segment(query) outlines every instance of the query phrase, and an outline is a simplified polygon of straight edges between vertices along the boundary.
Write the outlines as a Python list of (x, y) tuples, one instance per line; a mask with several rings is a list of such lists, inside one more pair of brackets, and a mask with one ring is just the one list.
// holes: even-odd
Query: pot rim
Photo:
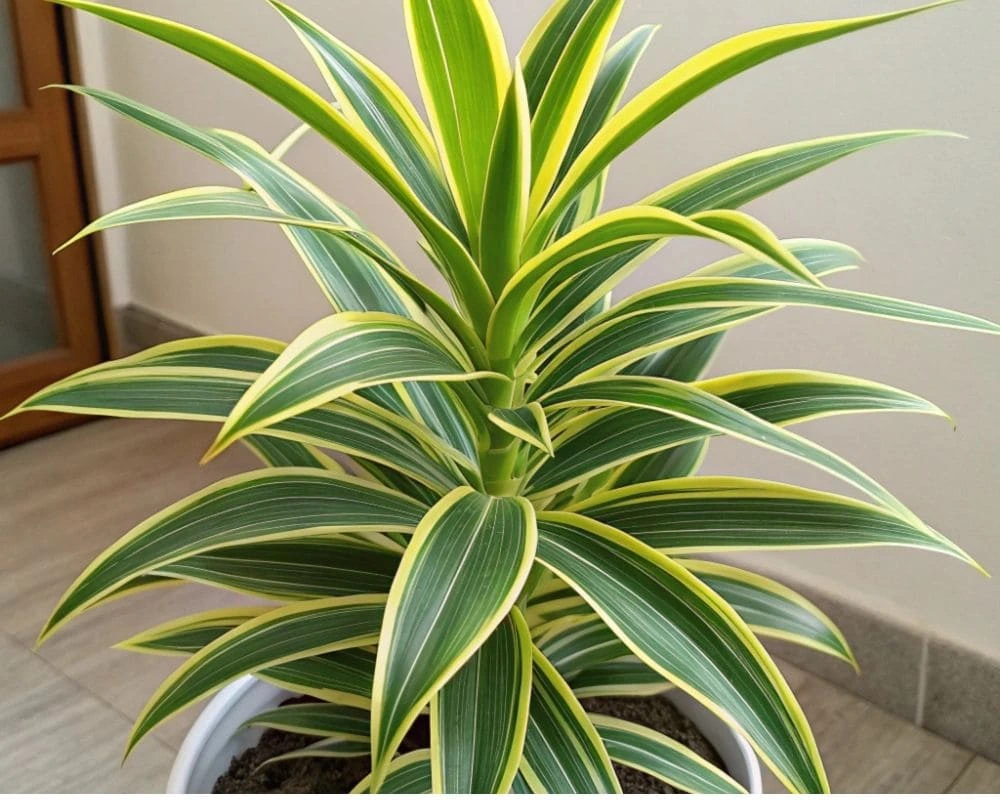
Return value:
[[(277, 693), (284, 691), (258, 680), (250, 674), (233, 682), (221, 690), (204, 708), (192, 726), (179, 749), (167, 781), (166, 792), (170, 794), (189, 794), (189, 787), (195, 768), (208, 743), (216, 733), (222, 721), (243, 701), (246, 695), (258, 686), (267, 686)], [(724, 729), (732, 739), (746, 770), (748, 782), (748, 792), (752, 794), (762, 794), (760, 762), (746, 738), (723, 720), (713, 715), (696, 700), (679, 692), (673, 699), (683, 713), (690, 718), (694, 715), (703, 717), (719, 730)], [(705, 727), (700, 720), (693, 720), (700, 730)], [(733, 765), (726, 763), (727, 770), (731, 772)]]

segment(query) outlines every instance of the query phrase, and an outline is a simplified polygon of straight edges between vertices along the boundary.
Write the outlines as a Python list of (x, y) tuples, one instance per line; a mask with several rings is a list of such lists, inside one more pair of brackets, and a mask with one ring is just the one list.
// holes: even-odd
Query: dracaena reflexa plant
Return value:
[[(272, 605), (219, 609), (159, 626), (123, 643), (132, 650), (188, 656), (141, 712), (127, 747), (184, 708), (246, 672), (324, 701), (268, 712), (251, 723), (323, 736), (318, 744), (287, 757), (371, 755), (370, 791), (523, 792), (618, 792), (614, 761), (630, 765), (692, 792), (739, 791), (732, 780), (681, 745), (646, 727), (584, 712), (580, 697), (689, 692), (741, 731), (789, 789), (816, 793), (829, 788), (807, 720), (758, 637), (784, 638), (852, 662), (850, 650), (834, 624), (804, 598), (767, 578), (694, 555), (763, 549), (900, 545), (972, 560), (862, 470), (788, 429), (798, 420), (874, 410), (941, 414), (934, 405), (905, 391), (853, 377), (808, 371), (751, 372), (702, 378), (726, 331), (790, 305), (826, 308), (993, 334), (1000, 326), (962, 313), (827, 286), (826, 277), (859, 263), (851, 247), (822, 239), (782, 240), (738, 207), (811, 171), (862, 149), (934, 132), (905, 130), (852, 134), (782, 145), (708, 167), (624, 208), (601, 210), (604, 181), (615, 158), (686, 103), (732, 76), (791, 50), (922, 11), (774, 27), (731, 38), (687, 60), (622, 104), (626, 84), (655, 29), (646, 26), (611, 40), (623, 0), (559, 0), (540, 21), (515, 60), (509, 58), (493, 11), (485, 0), (406, 0), (403, 4), (425, 115), (373, 63), (289, 7), (272, 3), (312, 56), (330, 91), (326, 96), (233, 44), (173, 22), (81, 0), (60, 0), (190, 52), (251, 85), (298, 117), (302, 125), (272, 151), (230, 131), (198, 128), (107, 90), (69, 87), (234, 171), (234, 186), (189, 188), (144, 200), (100, 218), (79, 235), (128, 224), (173, 219), (242, 219), (279, 224), (330, 302), (331, 312), (289, 344), (250, 336), (209, 336), (175, 342), (87, 370), (39, 393), (20, 408), (221, 422), (210, 456), (242, 441), (267, 467), (217, 483), (148, 519), (98, 557), (65, 594), (42, 633), (44, 638), (83, 611), (129, 593), (187, 581), (220, 586), (272, 601)], [(430, 290), (362, 221), (283, 162), (288, 148), (312, 130), (364, 168), (410, 216), (455, 302)], [(825, 469), (868, 497), (867, 501), (744, 477), (696, 476), (712, 436), (728, 435)], [(700, 237), (729, 246), (732, 257), (612, 304), (610, 291), (657, 250), (677, 237)], [(397, 755), (402, 737), (421, 713), (430, 713), (431, 748)]]

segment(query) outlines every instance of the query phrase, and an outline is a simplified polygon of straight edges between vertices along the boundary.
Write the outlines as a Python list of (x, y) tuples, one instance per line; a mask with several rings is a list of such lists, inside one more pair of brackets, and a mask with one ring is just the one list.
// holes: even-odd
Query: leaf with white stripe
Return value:
[(857, 668), (856, 662), (844, 636), (831, 619), (806, 598), (776, 581), (739, 568), (720, 563), (689, 559), (679, 561), (728, 602), (758, 635), (784, 639), (828, 654), (845, 661)]
[(488, 291), (462, 242), (427, 209), (370, 136), (349, 123), (344, 116), (320, 95), (275, 66), (228, 42), (193, 28), (155, 17), (84, 0), (58, 0), (63, 5), (89, 12), (167, 43), (209, 62), (253, 87), (285, 108), (337, 146), (379, 182), (413, 220), (436, 252), (460, 300), (474, 319), (487, 313), (492, 305)]
[(589, 715), (614, 762), (642, 771), (685, 793), (694, 794), (746, 794), (746, 789), (720, 769), (695, 753), (689, 748), (651, 728), (605, 715), (593, 713)]
[(887, 490), (859, 469), (840, 457), (805, 438), (765, 420), (705, 390), (677, 381), (639, 376), (618, 376), (611, 378), (588, 381), (556, 391), (547, 397), (546, 407), (552, 409), (581, 406), (615, 406), (641, 408), (659, 412), (725, 435), (781, 453), (810, 464), (835, 476), (864, 492), (901, 516), (915, 520), (911, 512)]
[(564, 679), (539, 650), (534, 647), (531, 704), (521, 772), (533, 792), (547, 794), (620, 794), (621, 788), (605, 748), (593, 725)]
[(849, 547), (884, 545), (905, 546), (929, 550), (968, 560), (967, 554), (940, 534), (874, 505), (832, 493), (755, 479), (705, 476), (653, 482), (600, 493), (573, 506), (572, 510), (628, 533), (652, 547), (671, 554), (756, 550)]
[(260, 615), (218, 638), (190, 658), (165, 680), (141, 712), (129, 736), (126, 754), (146, 735), (160, 724), (226, 683), (248, 672), (254, 672), (309, 656), (373, 644), (377, 641), (385, 605), (385, 595), (357, 595), (351, 597), (324, 599), (287, 605)]
[(210, 456), (216, 454), (237, 439), (318, 407), (363, 388), (398, 381), (466, 381), (484, 377), (484, 373), (475, 373), (466, 357), (430, 331), (405, 318), (373, 312), (346, 312), (318, 321), (295, 339), (242, 396), (231, 412), (210, 451)]
[(406, 0), (404, 5), (408, 36), (423, 99), (450, 186), (463, 214), (472, 247), (476, 253), (491, 145), (511, 73), (501, 29), (487, 0)]
[(500, 295), (504, 287), (520, 266), (520, 246), (527, 223), (529, 193), (531, 184), (531, 130), (523, 77), (519, 67), (515, 67), (502, 109), (490, 150), (489, 163), (485, 184), (482, 217), (490, 222), (482, 227), (479, 239), (478, 264), (495, 298)]
[(543, 511), (539, 516), (539, 559), (576, 589), (641, 660), (742, 730), (765, 762), (790, 789), (813, 793), (825, 792), (828, 786), (812, 733), (788, 685), (752, 632), (732, 609), (682, 566), (624, 533), (575, 514)]
[(283, 3), (271, 0), (271, 4), (282, 14), (310, 52), (333, 92), (341, 111), (350, 121), (370, 134), (423, 204), (460, 239), (465, 237), (465, 231), (457, 209), (444, 181), (431, 137), (415, 109), (403, 91), (375, 64), (347, 46), (314, 22)]
[(589, 667), (571, 677), (569, 681), (574, 694), (579, 698), (658, 695), (674, 687), (661, 676), (634, 656), (626, 656)]
[(575, 332), (544, 369), (532, 390), (532, 400), (544, 391), (567, 382), (616, 370), (663, 348), (731, 328), (767, 313), (791, 306), (833, 309), (902, 321), (981, 333), (1000, 334), (1000, 326), (987, 320), (959, 312), (920, 303), (838, 289), (809, 286), (799, 283), (748, 278), (712, 277), (693, 277), (676, 280), (634, 295), (593, 320), (581, 331)]
[(297, 703), (271, 709), (256, 715), (244, 722), (242, 727), (261, 727), (312, 736), (324, 737), (347, 736), (368, 740), (370, 725), (369, 714), (366, 710), (329, 703)]
[[(429, 750), (421, 749), (402, 755), (390, 762), (379, 790), (378, 794), (432, 794), (431, 754)], [(369, 775), (351, 790), (351, 794), (369, 794), (373, 776)]]
[[(374, 653), (361, 647), (316, 655), (265, 668), (256, 674), (258, 678), (286, 689), (335, 703), (364, 708), (369, 705), (375, 658)], [(233, 629), (268, 610), (266, 606), (217, 610), (173, 620), (138, 634), (115, 647), (131, 652), (173, 656), (194, 654)]]
[(845, 19), (787, 24), (744, 33), (722, 41), (693, 56), (673, 69), (630, 101), (603, 127), (577, 159), (572, 168), (556, 189), (529, 234), (527, 244), (529, 252), (537, 252), (568, 203), (595, 177), (623, 152), (672, 114), (703, 93), (736, 75), (782, 54), (855, 31), (908, 16), (923, 10), (947, 4), (949, 0), (919, 7), (878, 15)]
[(40, 640), (117, 588), (136, 578), (186, 558), (230, 545), (298, 538), (310, 533), (413, 531), (426, 509), (421, 503), (372, 483), (322, 470), (286, 468), (261, 470), (222, 480), (172, 505), (143, 522), (98, 556), (64, 594), (40, 635)]
[(379, 789), (389, 761), (409, 727), (426, 703), (471, 657), (513, 607), (533, 562), (536, 533), (532, 506), (523, 498), (491, 497), (463, 487), (452, 491), (427, 512), (414, 533), (390, 592), (385, 621), (380, 641), (373, 694), (372, 737), (374, 788)]
[(603, 61), (610, 37), (621, 11), (623, 0), (594, 0), (573, 31), (550, 74), (545, 90), (533, 111), (531, 121), (531, 136), (532, 184), (528, 215), (532, 221), (546, 200), (559, 172)]
[(246, 594), (285, 601), (368, 593), (388, 593), (399, 564), (400, 554), (342, 535), (334, 536), (314, 536), (225, 547), (183, 558), (157, 570), (157, 574), (219, 587)]
[(431, 702), (431, 744), (433, 784), (436, 793), (481, 794), (503, 794), (509, 791), (520, 764), (527, 723), (532, 680), (531, 635), (519, 611), (514, 608), (478, 650), (440, 690)]
[(753, 152), (707, 168), (677, 181), (644, 199), (641, 203), (669, 209), (686, 215), (711, 209), (725, 209), (736, 208), (798, 178), (847, 156), (881, 144), (906, 139), (931, 136), (957, 136), (948, 132), (925, 130), (893, 130), (842, 135), (792, 143)]
[(548, 424), (541, 404), (536, 402), (514, 408), (495, 408), (489, 412), (489, 420), (495, 425), (510, 434), (530, 444), (545, 453), (553, 455), (553, 447)]

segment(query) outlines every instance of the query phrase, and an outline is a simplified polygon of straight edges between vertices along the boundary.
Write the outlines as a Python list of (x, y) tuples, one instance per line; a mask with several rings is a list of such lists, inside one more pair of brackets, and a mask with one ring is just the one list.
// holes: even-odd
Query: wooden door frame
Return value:
[[(54, 89), (39, 91), (36, 87), (75, 80), (79, 72), (70, 22), (71, 17), (58, 7), (41, 0), (12, 0), (11, 6), (24, 104), (21, 108), (1, 112), (5, 127), (13, 125), (16, 134), (0, 143), (0, 162), (31, 161), (39, 190), (39, 211), (45, 246), (50, 252), (83, 227), (89, 215), (88, 170), (93, 170), (84, 137), (85, 125), (67, 92)], [(110, 351), (107, 334), (111, 318), (103, 260), (93, 242), (82, 242), (51, 258), (49, 274), (55, 321), (61, 346), (0, 366), (3, 387), (0, 393), (0, 410), (4, 410), (50, 382), (104, 359)], [(6, 419), (0, 427), (0, 447), (81, 421), (79, 417), (35, 412)], [(31, 54), (27, 58), (22, 43), (31, 42)]]

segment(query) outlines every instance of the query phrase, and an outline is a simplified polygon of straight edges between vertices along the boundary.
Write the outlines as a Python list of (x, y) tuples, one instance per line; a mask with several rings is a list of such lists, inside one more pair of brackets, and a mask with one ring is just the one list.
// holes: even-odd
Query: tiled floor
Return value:
[[(208, 590), (160, 590), (94, 611), (67, 627), (37, 652), (32, 651), (34, 636), (63, 590), (92, 556), (134, 524), (163, 506), (229, 473), (255, 467), (254, 459), (235, 448), (205, 468), (194, 467), (212, 435), (209, 429), (186, 423), (101, 421), (0, 453), (0, 730), (6, 737), (0, 753), (0, 792), (154, 792), (162, 790), (177, 746), (197, 709), (190, 710), (149, 737), (121, 768), (121, 752), (132, 718), (174, 662), (108, 650), (111, 644), (165, 619), (219, 603), (219, 593)], [(784, 668), (814, 728), (835, 791), (1000, 793), (1000, 767), (789, 665)], [(777, 792), (776, 781), (767, 779), (766, 789)]]

